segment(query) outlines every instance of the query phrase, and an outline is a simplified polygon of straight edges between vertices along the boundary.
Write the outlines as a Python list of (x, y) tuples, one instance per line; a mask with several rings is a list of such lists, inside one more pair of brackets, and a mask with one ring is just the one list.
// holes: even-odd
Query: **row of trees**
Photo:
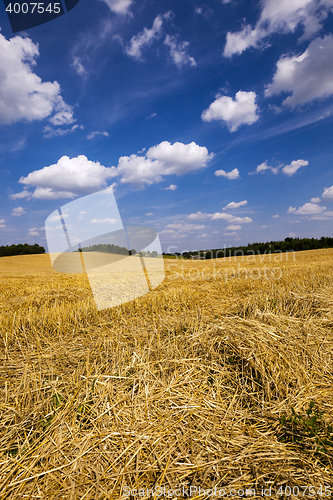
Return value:
[[(80, 250), (83, 252), (98, 252), (115, 254), (120, 255), (133, 255), (131, 256), (137, 255), (139, 256), (140, 254), (145, 257), (158, 257), (158, 253), (155, 251), (149, 252), (151, 251), (147, 251), (137, 252), (134, 248), (129, 251), (126, 247), (122, 247), (112, 244), (97, 244), (95, 245), (91, 245), (87, 247), (84, 247)], [(79, 249), (75, 251), (80, 251)]]
[(206, 251), (201, 250), (193, 252), (178, 253), (177, 256), (182, 256), (182, 258), (191, 258), (196, 257), (208, 259), (215, 258), (219, 258), (240, 255), (253, 255), (278, 252), (299, 251), (328, 248), (333, 248), (333, 237), (321, 237), (320, 239), (312, 238), (294, 238), (288, 237), (281, 241), (272, 241), (264, 243), (255, 242), (246, 246), (231, 247), (220, 249), (214, 249)]
[(21, 255), (34, 254), (44, 254), (45, 252), (45, 248), (37, 244), (31, 245), (30, 245), (26, 243), (25, 244), (11, 245), (4, 246), (0, 246), (0, 257), (9, 256)]
[[(87, 247), (83, 247), (81, 250), (84, 252), (98, 252), (115, 254), (122, 255), (129, 255), (129, 251), (126, 247), (122, 247), (112, 244), (98, 244), (94, 245), (91, 245)], [(130, 252), (130, 255), (134, 255), (136, 252), (133, 248)]]

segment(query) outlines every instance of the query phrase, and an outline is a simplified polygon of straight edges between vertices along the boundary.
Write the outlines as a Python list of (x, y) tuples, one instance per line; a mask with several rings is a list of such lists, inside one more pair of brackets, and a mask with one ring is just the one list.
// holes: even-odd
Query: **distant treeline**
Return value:
[[(108, 253), (122, 255), (132, 255), (132, 256), (140, 254), (145, 257), (157, 257), (158, 253), (155, 251), (152, 252), (148, 251), (143, 251), (138, 253), (134, 248), (129, 251), (126, 247), (120, 247), (113, 244), (97, 244), (86, 247), (83, 247), (81, 250), (84, 252), (95, 252)], [(80, 251), (79, 249), (75, 251)]]
[(214, 249), (206, 251), (202, 250), (191, 252), (177, 253), (173, 254), (185, 258), (191, 258), (196, 257), (208, 259), (214, 258), (218, 258), (241, 255), (252, 255), (265, 254), (277, 252), (302, 251), (308, 250), (329, 248), (333, 248), (333, 237), (321, 237), (320, 239), (312, 238), (294, 238), (288, 237), (281, 241), (272, 241), (264, 243), (253, 243), (246, 246), (231, 247), (220, 249)]
[[(97, 244), (95, 245), (91, 245), (87, 247), (83, 247), (81, 250), (84, 252), (98, 252), (115, 254), (122, 255), (129, 255), (129, 251), (126, 247), (123, 247), (117, 246), (113, 244)], [(130, 252), (130, 256), (136, 253), (136, 250), (132, 249)]]
[(34, 254), (44, 254), (45, 252), (45, 248), (38, 245), (39, 244), (30, 245), (26, 243), (25, 244), (11, 245), (4, 246), (0, 246), (0, 257), (9, 256), (21, 255)]

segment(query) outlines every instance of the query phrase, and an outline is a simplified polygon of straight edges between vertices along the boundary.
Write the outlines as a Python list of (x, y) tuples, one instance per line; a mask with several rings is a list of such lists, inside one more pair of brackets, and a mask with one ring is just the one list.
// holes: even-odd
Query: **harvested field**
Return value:
[(165, 260), (167, 278), (156, 290), (131, 302), (98, 313), (87, 277), (79, 274), (60, 274), (52, 269), (48, 255), (0, 258), (1, 317), (0, 356), (0, 499), (98, 499), (129, 498), (129, 491), (134, 490), (131, 498), (158, 498), (159, 486), (166, 489), (160, 497), (185, 499), (188, 491), (197, 499), (209, 498), (209, 489), (224, 490), (226, 499), (232, 490), (234, 499), (251, 489), (251, 498), (264, 498), (264, 489), (271, 498), (326, 498), (332, 484), (333, 444), (333, 249), (287, 254), (274, 254), (247, 259), (241, 257), (207, 261)]

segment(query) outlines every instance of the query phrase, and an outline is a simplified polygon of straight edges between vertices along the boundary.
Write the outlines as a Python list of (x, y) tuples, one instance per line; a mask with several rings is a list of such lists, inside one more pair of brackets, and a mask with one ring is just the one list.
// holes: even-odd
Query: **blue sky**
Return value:
[(24, 242), (46, 245), (44, 222), (54, 210), (79, 197), (112, 185), (124, 225), (149, 225), (158, 230), (164, 252), (213, 248), (282, 239), (288, 236), (318, 237), (331, 235), (333, 218), (333, 140), (333, 0), (237, 0), (183, 1), (163, 0), (80, 0), (79, 4), (67, 14), (41, 26), (13, 35), (4, 7), (0, 6), (0, 198), (0, 245)]

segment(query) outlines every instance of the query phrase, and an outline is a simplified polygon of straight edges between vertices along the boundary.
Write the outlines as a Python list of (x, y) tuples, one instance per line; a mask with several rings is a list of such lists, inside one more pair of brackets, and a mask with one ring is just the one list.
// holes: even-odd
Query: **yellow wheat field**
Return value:
[(51, 267), (48, 255), (0, 258), (1, 319), (0, 354), (0, 499), (41, 499), (186, 498), (189, 491), (194, 499), (215, 498), (208, 490), (225, 491), (225, 498), (263, 498), (263, 491), (271, 491), (271, 498), (327, 498), (333, 476), (333, 327), (333, 248), (292, 254), (257, 256), (250, 261), (241, 257), (206, 261), (165, 260), (166, 280), (155, 290), (135, 301), (98, 313), (85, 275), (56, 273)]

